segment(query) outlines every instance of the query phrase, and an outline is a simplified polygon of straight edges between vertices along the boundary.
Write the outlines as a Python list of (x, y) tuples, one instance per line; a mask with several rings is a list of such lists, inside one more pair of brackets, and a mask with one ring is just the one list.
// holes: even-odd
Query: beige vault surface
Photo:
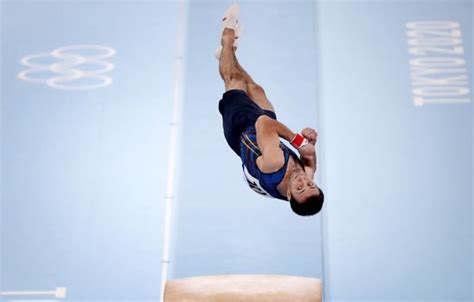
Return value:
[(167, 281), (164, 296), (164, 302), (235, 302), (239, 301), (248, 302), (321, 302), (322, 292), (321, 280), (312, 278), (280, 275), (223, 275), (219, 276), (203, 276)]

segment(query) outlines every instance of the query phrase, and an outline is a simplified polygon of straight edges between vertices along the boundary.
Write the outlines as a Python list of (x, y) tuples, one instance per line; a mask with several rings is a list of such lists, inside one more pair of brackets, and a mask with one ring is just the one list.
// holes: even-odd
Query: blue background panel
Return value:
[[(473, 158), (472, 103), (414, 105), (410, 63), (415, 56), (409, 53), (406, 23), (418, 21), (453, 21), (461, 25), (466, 73), (472, 102), (473, 1), (239, 1), (244, 32), (237, 53), (240, 63), (265, 90), (279, 117), (293, 132), (309, 126), (319, 131), (317, 181), (327, 197), (322, 213), (305, 219), (292, 214), (288, 203), (261, 197), (250, 190), (243, 179), (239, 159), (226, 144), (217, 107), (224, 89), (213, 54), (219, 44), (220, 20), (230, 1), (188, 1), (182, 6), (176, 1), (77, 1), (1, 1), (1, 122), (0, 285), (1, 291), (68, 288), (67, 300), (94, 301), (113, 300), (136, 301), (159, 300), (164, 243), (163, 231), (170, 151), (175, 79), (179, 79), (177, 63), (183, 63), (183, 103), (178, 107), (176, 176), (173, 204), (169, 279), (200, 275), (250, 273), (298, 275), (322, 278), (325, 301), (473, 301), (473, 231), (472, 216)], [(108, 61), (116, 68), (107, 74), (114, 82), (106, 88), (83, 91), (66, 91), (18, 80), (17, 75), (27, 67), (20, 64), (22, 57), (76, 44), (104, 45), (117, 51)], [(184, 57), (177, 57), (176, 48), (182, 38), (186, 43)], [(188, 11), (185, 25), (179, 21), (183, 7)], [(178, 24), (187, 30), (179, 37)], [(41, 63), (53, 64), (53, 57)]]
[[(158, 299), (163, 241), (162, 234), (172, 92), (173, 68), (177, 4), (170, 2), (153, 3), (68, 1), (64, 2), (2, 2), (2, 45), (8, 45), (2, 52), (2, 255), (3, 290), (28, 290), (64, 286), (68, 288), (68, 297), (75, 299)], [(114, 84), (106, 88), (87, 91), (65, 91), (17, 80), (17, 74), (26, 68), (18, 63), (26, 55), (48, 52), (63, 46), (78, 44), (102, 45), (116, 49), (116, 55), (107, 60), (116, 66), (110, 74)], [(94, 51), (83, 51), (82, 55), (94, 55)], [(53, 62), (45, 59), (40, 63)]]
[(472, 3), (464, 1), (434, 2), (368, 2), (323, 2), (319, 7), (318, 25), (321, 35), (321, 47), (318, 53), (321, 64), (322, 121), (324, 170), (322, 175), (329, 199), (327, 204), (324, 240), (327, 297), (332, 301), (412, 299), (418, 301), (442, 300), (448, 301), (472, 299), (472, 104), (445, 104), (414, 106), (412, 98), (408, 46), (406, 32), (406, 22), (434, 20), (452, 20), (461, 24), (465, 51), (463, 57), (467, 62), (467, 70), (472, 70)]
[[(214, 51), (220, 44), (220, 19), (227, 3), (197, 2), (190, 5), (188, 41), (188, 56), (185, 84), (186, 88), (183, 110), (182, 152), (180, 192), (174, 227), (174, 268), (171, 277), (178, 278), (199, 275), (238, 273), (255, 274), (283, 274), (322, 277), (321, 217), (301, 218), (292, 213), (288, 202), (262, 197), (254, 193), (244, 181), (240, 161), (227, 144), (223, 135), (221, 115), (218, 111), (218, 103), (225, 91), (218, 69), (218, 61), (213, 57)], [(242, 2), (241, 7), (241, 23), (244, 29), (237, 55), (242, 66), (266, 91), (267, 96), (274, 106), (279, 119), (295, 131), (299, 131), (305, 127), (317, 127), (316, 73), (314, 23), (314, 4), (310, 2), (278, 2), (268, 6), (259, 2)], [(273, 29), (269, 31), (266, 25), (273, 22)], [(295, 53), (294, 45), (299, 45), (299, 52)], [(285, 22), (274, 23), (278, 19), (284, 18)]]

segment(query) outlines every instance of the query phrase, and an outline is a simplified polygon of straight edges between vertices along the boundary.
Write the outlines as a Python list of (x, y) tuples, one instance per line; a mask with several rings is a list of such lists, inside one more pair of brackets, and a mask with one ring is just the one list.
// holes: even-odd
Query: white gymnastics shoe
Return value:
[[(233, 46), (238, 48), (239, 40), (240, 35), (241, 37), (242, 29), (239, 22), (239, 18), (240, 8), (238, 4), (234, 3), (226, 10), (223, 16), (221, 26), (221, 37), (225, 28), (229, 28), (234, 30), (235, 34), (235, 38)], [(215, 50), (215, 56), (219, 61), (222, 50), (222, 46)]]
[(221, 35), (224, 29), (225, 28), (230, 28), (236, 30), (239, 20), (240, 7), (236, 4), (234, 3), (226, 10), (222, 19), (221, 31)]

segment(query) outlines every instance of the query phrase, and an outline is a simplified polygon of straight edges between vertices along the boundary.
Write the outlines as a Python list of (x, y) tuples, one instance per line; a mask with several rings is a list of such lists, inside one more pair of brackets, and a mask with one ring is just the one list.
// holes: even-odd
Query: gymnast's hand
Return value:
[(301, 157), (301, 159), (303, 159), (311, 161), (315, 159), (315, 148), (314, 144), (310, 142), (310, 143), (307, 144), (299, 149), (298, 150), (299, 153)]
[(317, 164), (316, 151), (315, 145), (317, 138), (317, 134), (315, 130), (310, 128), (303, 129), (302, 134), (309, 142), (309, 143), (297, 150), (300, 154), (300, 158), (304, 165), (304, 170), (306, 175), (311, 179), (313, 179), (317, 168)]
[(308, 140), (310, 144), (315, 145), (317, 141), (318, 133), (314, 130), (316, 129), (310, 128), (304, 128), (302, 131), (302, 135)]

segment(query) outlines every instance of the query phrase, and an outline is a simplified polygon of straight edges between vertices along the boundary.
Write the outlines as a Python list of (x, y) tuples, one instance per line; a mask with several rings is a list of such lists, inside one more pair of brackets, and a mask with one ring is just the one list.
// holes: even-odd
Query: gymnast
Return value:
[[(216, 56), (219, 60), (219, 71), (225, 85), (225, 91), (218, 107), (223, 119), (223, 127), (225, 139), (233, 151), (241, 158), (243, 171), (246, 180), (251, 189), (260, 194), (269, 197), (289, 201), (291, 208), (296, 215), (307, 216), (317, 214), (321, 210), (324, 200), (324, 193), (313, 181), (317, 166), (317, 160), (315, 148), (318, 134), (313, 128), (305, 128), (299, 133), (294, 133), (283, 124), (277, 120), (274, 108), (267, 98), (262, 87), (257, 84), (239, 64), (235, 54), (240, 37), (239, 8), (235, 3), (226, 11), (222, 20), (221, 46), (216, 50)], [(288, 147), (280, 138), (284, 139), (297, 149), (299, 156)]]

